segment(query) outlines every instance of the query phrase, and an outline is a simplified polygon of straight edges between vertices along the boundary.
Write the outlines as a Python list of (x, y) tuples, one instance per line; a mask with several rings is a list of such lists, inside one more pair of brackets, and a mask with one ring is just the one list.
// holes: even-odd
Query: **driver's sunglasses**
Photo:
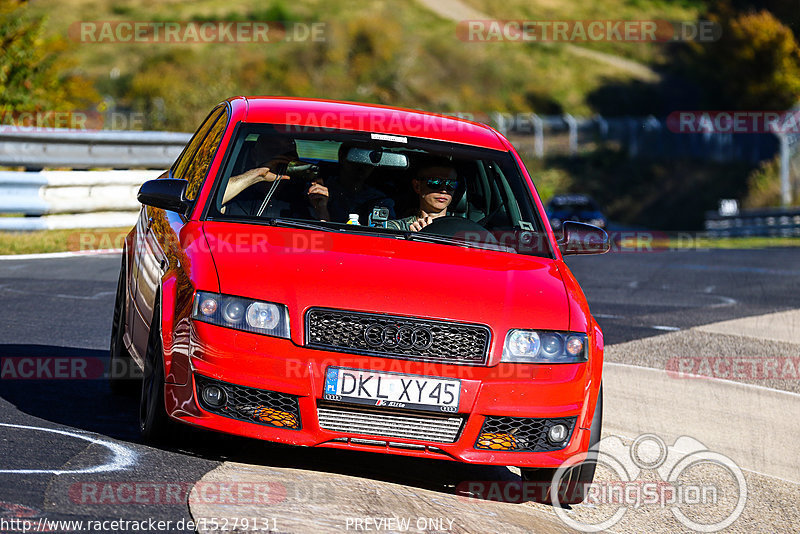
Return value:
[(441, 178), (423, 178), (421, 181), (430, 189), (434, 191), (442, 191), (440, 190), (454, 191), (458, 188), (459, 182), (457, 179)]

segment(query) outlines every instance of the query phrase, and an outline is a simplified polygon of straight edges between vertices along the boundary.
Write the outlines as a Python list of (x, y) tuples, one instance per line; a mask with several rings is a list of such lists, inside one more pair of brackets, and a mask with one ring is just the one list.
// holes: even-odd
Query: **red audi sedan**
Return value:
[[(526, 480), (548, 480), (559, 466), (599, 442), (602, 412), (603, 335), (562, 255), (606, 252), (609, 240), (601, 229), (568, 221), (556, 240), (532, 180), (510, 142), (489, 126), (434, 114), (380, 106), (318, 100), (236, 96), (214, 107), (168, 172), (140, 187), (141, 214), (125, 242), (111, 337), (111, 387), (119, 393), (141, 383), (140, 428), (146, 441), (166, 438), (176, 423), (285, 444), (367, 451), (482, 464), (520, 466)], [(590, 483), (595, 467), (588, 460), (571, 469), (570, 480)], [(139, 382), (127, 378), (135, 368), (144, 371)]]

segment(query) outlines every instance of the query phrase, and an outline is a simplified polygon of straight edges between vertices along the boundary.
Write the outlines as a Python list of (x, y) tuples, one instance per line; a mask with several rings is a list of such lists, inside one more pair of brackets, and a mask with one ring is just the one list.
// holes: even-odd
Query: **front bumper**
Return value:
[[(531, 467), (556, 467), (568, 458), (588, 448), (590, 423), (600, 377), (592, 377), (590, 364), (551, 365), (499, 364), (487, 368), (335, 353), (297, 346), (292, 341), (236, 331), (200, 322), (192, 322), (188, 358), (191, 372), (185, 384), (166, 384), (167, 411), (172, 417), (189, 424), (226, 433), (294, 445), (328, 447), (455, 460), (469, 463)], [(322, 427), (320, 423), (320, 407), (345, 407), (344, 403), (330, 403), (323, 399), (325, 371), (331, 366), (461, 379), (461, 395), (457, 414), (446, 414), (464, 418), (456, 439), (451, 443), (359, 432), (345, 432)], [(300, 429), (281, 428), (227, 417), (203, 408), (197, 398), (197, 381), (204, 378), (296, 397)], [(526, 418), (575, 418), (574, 428), (566, 446), (558, 450), (531, 452), (476, 449), (475, 445), (487, 416)]]

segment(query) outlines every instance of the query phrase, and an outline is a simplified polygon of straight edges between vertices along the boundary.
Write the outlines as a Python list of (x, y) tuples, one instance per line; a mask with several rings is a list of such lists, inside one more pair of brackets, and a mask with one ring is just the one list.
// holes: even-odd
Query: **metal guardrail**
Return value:
[(164, 171), (158, 170), (141, 170), (137, 171), (62, 171), (16, 172), (0, 171), (0, 213), (22, 214), (26, 217), (0, 217), (0, 230), (27, 230), (88, 227), (108, 227), (133, 225), (140, 205), (135, 197), (139, 188), (144, 181), (158, 177)]
[(800, 207), (795, 208), (779, 209), (744, 210), (735, 215), (721, 215), (715, 211), (706, 212), (705, 229), (710, 237), (735, 237), (756, 236), (779, 237), (800, 237)]
[[(22, 214), (26, 217), (0, 217), (0, 230), (26, 230), (56, 228), (102, 227), (133, 225), (139, 205), (135, 197), (140, 184), (159, 175), (162, 171), (74, 171), (0, 172), (0, 213)], [(192, 134), (167, 132), (50, 130), (36, 131), (0, 126), (0, 166), (23, 167), (31, 171), (46, 168), (90, 169), (95, 168), (130, 169), (164, 169), (171, 166)], [(570, 116), (548, 117), (529, 114), (510, 115), (496, 113), (487, 118), (503, 131), (529, 132), (534, 134), (534, 153), (540, 157), (545, 153), (547, 132), (565, 131), (569, 153), (576, 153), (581, 143), (598, 136), (605, 139), (627, 139), (629, 151), (634, 155), (652, 145), (661, 150), (667, 145), (647, 138), (648, 133), (665, 131), (662, 124), (654, 118), (634, 119), (575, 118)], [(706, 228), (711, 235), (729, 236), (748, 235), (800, 235), (800, 210), (763, 210), (726, 218), (713, 211), (706, 216)], [(744, 152), (727, 142), (730, 136), (712, 136), (708, 139), (723, 141), (730, 153), (728, 157), (744, 157)], [(757, 149), (749, 153), (756, 161), (765, 155)], [(702, 153), (708, 153), (711, 145), (699, 144)]]
[[(0, 213), (25, 215), (21, 217), (0, 217), (0, 231), (133, 226), (140, 205), (136, 199), (136, 193), (143, 182), (158, 176), (175, 161), (192, 134), (150, 131), (89, 131), (56, 129), (40, 130), (6, 127), (0, 127), (0, 166), (25, 168), (28, 172), (0, 171)], [(149, 170), (82, 170), (96, 168), (126, 169), (140, 168)], [(67, 171), (40, 171), (44, 168), (59, 168), (76, 169)]]
[(83, 169), (106, 167), (117, 169), (143, 168), (154, 169), (165, 169), (173, 163), (190, 138), (191, 134), (153, 131), (85, 131), (67, 130), (27, 131), (23, 128), (0, 128), (0, 166), (21, 167), (31, 170), (56, 167)]

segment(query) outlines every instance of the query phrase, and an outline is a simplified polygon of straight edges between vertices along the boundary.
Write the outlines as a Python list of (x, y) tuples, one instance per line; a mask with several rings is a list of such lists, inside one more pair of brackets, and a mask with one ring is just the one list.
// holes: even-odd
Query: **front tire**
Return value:
[(166, 413), (166, 409), (164, 393), (165, 389), (165, 377), (163, 359), (163, 350), (159, 328), (160, 308), (155, 308), (154, 319), (151, 326), (145, 362), (144, 374), (141, 385), (141, 390), (139, 416), (139, 425), (140, 433), (144, 441), (150, 443), (165, 444), (174, 436), (175, 425)]
[[(588, 485), (592, 483), (597, 465), (597, 453), (596, 446), (600, 441), (602, 426), (603, 398), (603, 389), (601, 384), (590, 429), (590, 439), (587, 457), (584, 461), (569, 468), (559, 482), (559, 504), (564, 505), (580, 504), (585, 498)], [(544, 485), (549, 485), (544, 499), (553, 502), (553, 497), (550, 493), (549, 486), (558, 469), (546, 468), (520, 468), (523, 481)]]

